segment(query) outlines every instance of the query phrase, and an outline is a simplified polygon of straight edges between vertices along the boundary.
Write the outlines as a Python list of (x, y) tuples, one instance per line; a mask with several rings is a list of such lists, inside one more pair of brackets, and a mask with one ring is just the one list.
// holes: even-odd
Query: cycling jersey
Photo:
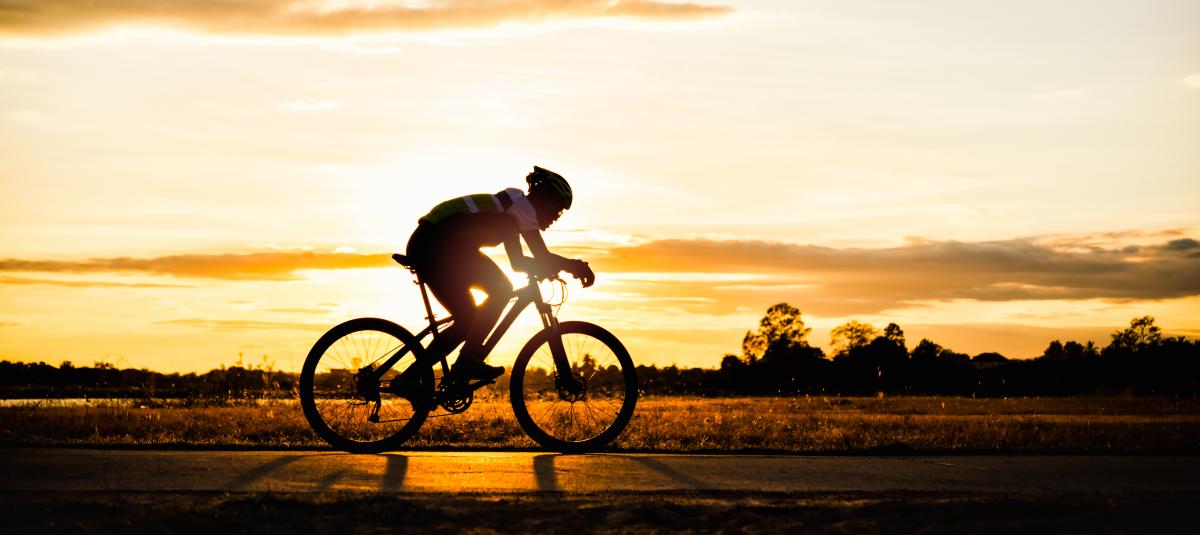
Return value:
[(419, 219), (420, 223), (437, 224), (463, 214), (505, 214), (512, 218), (519, 232), (539, 230), (535, 209), (522, 191), (516, 188), (508, 188), (496, 194), (476, 194), (460, 197), (443, 202), (434, 207), (429, 213)]

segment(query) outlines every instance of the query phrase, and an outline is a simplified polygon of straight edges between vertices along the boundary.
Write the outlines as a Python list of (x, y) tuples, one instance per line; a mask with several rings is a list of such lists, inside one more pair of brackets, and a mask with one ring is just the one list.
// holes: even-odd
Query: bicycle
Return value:
[[(375, 453), (396, 448), (415, 434), (433, 410), (439, 407), (450, 415), (462, 413), (472, 405), (475, 391), (496, 381), (463, 382), (450, 380), (446, 354), (430, 358), (422, 340), (439, 336), (455, 319), (435, 317), (426, 286), (405, 256), (395, 253), (391, 258), (411, 272), (423, 298), (428, 326), (415, 335), (394, 322), (378, 318), (354, 318), (330, 329), (312, 346), (300, 375), (300, 400), (305, 416), (315, 433), (335, 448), (354, 453)], [(484, 342), (483, 355), (489, 354), (526, 306), (535, 305), (544, 328), (529, 339), (519, 353), (509, 375), (509, 400), (519, 425), (530, 438), (547, 449), (568, 452), (592, 451), (608, 445), (622, 432), (632, 418), (638, 395), (636, 369), (627, 350), (612, 333), (594, 324), (577, 321), (558, 322), (554, 306), (543, 299), (539, 283), (547, 280), (567, 284), (557, 276), (541, 276), (528, 273), (529, 284), (515, 291), (507, 312)], [(392, 380), (411, 366), (422, 365), (409, 381), (407, 390), (397, 395), (390, 387)], [(434, 365), (441, 364), (441, 378), (435, 378)]]

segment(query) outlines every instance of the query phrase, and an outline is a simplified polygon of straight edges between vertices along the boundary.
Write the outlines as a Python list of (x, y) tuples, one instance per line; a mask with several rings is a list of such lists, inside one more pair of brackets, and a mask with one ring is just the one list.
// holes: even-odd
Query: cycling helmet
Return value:
[(542, 191), (561, 201), (561, 205), (564, 210), (571, 207), (573, 199), (573, 192), (568, 182), (560, 175), (552, 171), (534, 165), (534, 170), (526, 178), (531, 193), (537, 191)]

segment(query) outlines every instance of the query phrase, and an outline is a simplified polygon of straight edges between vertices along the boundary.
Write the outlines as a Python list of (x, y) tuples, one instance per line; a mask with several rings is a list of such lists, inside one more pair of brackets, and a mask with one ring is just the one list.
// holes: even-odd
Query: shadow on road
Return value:
[(613, 455), (624, 460), (630, 461), (650, 469), (676, 482), (694, 489), (704, 489), (712, 486), (703, 482), (650, 457), (633, 456)]
[[(651, 457), (607, 454), (603, 457), (620, 459), (650, 470), (674, 482), (696, 490), (710, 489), (714, 486), (704, 482)], [(538, 490), (548, 492), (562, 492), (566, 490), (561, 486), (555, 464), (557, 459), (571, 457), (586, 458), (587, 455), (541, 454), (533, 457), (533, 469)]]
[(315, 490), (321, 492), (327, 492), (332, 490), (334, 484), (336, 484), (348, 471), (344, 469), (332, 472), (317, 482)]
[(227, 488), (231, 490), (245, 490), (259, 480), (273, 472), (281, 468), (311, 455), (286, 455), (258, 465), (224, 483), (223, 488)]
[(557, 474), (554, 467), (554, 459), (561, 454), (544, 454), (533, 457), (533, 468), (539, 492), (540, 491), (558, 492), (562, 490), (559, 485), (557, 478)]
[(385, 471), (380, 483), (380, 491), (397, 491), (402, 490), (406, 476), (408, 467), (408, 461), (406, 456), (399, 454), (384, 454), (386, 461)]

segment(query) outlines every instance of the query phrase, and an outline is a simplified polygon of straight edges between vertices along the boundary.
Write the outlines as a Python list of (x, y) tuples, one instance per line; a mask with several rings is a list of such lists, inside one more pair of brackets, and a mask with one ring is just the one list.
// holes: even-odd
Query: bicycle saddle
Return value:
[(413, 269), (412, 265), (408, 258), (404, 255), (397, 253), (391, 255), (391, 258), (396, 262), (402, 266), (409, 269)]

